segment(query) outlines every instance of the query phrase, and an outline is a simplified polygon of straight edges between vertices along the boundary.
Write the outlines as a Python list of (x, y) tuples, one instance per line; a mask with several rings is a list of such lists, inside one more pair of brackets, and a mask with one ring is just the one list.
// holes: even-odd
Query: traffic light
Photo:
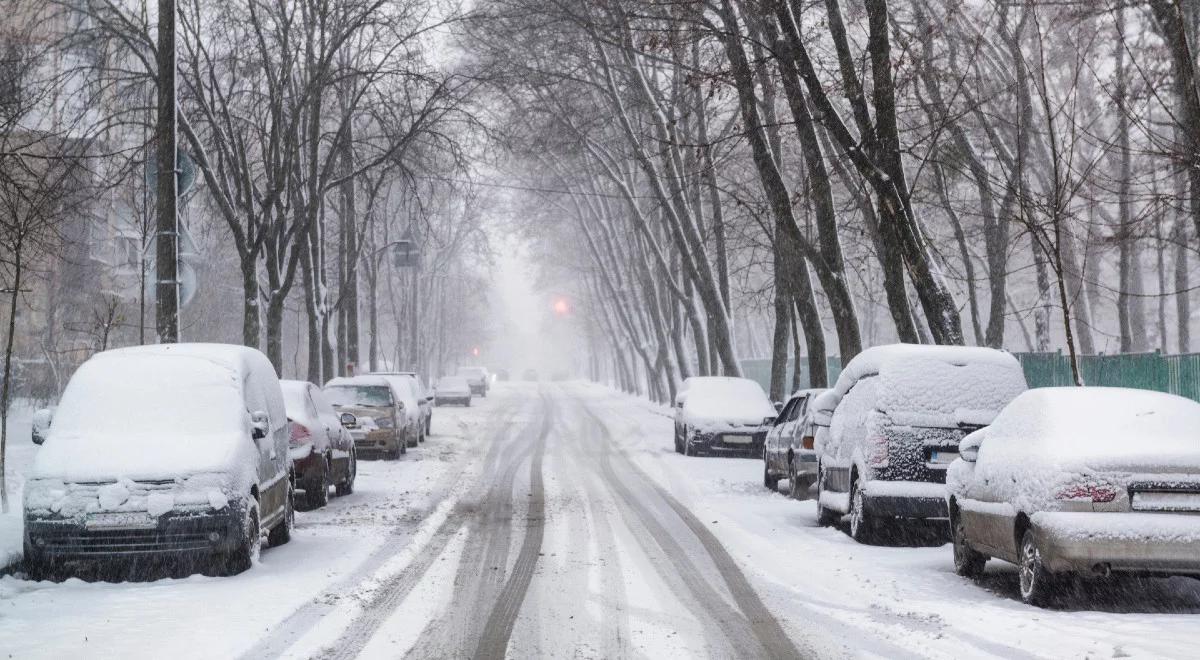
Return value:
[(479, 357), (481, 352), (480, 351), (479, 347), (472, 347), (471, 352), (473, 357)]
[(556, 315), (563, 316), (567, 315), (570, 311), (570, 305), (566, 298), (559, 297), (553, 302), (553, 310)]

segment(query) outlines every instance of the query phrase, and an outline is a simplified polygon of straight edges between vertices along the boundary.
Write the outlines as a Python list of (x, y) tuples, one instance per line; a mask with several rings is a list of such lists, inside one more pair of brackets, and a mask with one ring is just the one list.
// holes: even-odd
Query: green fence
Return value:
[[(1200, 402), (1200, 354), (1166, 355), (1155, 353), (1080, 356), (1080, 366), (1085, 385), (1137, 388), (1174, 393)], [(1074, 383), (1068, 355), (1059, 352), (1049, 353), (1014, 353), (1022, 365), (1029, 387), (1069, 386)], [(770, 381), (770, 359), (748, 359), (741, 362), (745, 376), (755, 380), (768, 390)], [(827, 359), (827, 368), (830, 384), (835, 381), (841, 370), (841, 359), (835, 356)], [(809, 387), (808, 364), (806, 358), (802, 363), (800, 388)], [(792, 382), (792, 365), (789, 361), (785, 383), (790, 387)]]

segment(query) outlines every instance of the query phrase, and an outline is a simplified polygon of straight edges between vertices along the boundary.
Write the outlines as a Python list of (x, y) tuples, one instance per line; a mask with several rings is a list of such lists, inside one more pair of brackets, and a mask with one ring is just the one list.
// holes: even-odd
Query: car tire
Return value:
[(249, 569), (258, 558), (261, 550), (261, 531), (259, 525), (259, 512), (257, 499), (250, 497), (247, 501), (243, 523), (242, 534), (237, 548), (228, 554), (225, 560), (225, 573), (229, 575), (236, 575)]
[(27, 541), (24, 545), (23, 562), (24, 571), (28, 580), (35, 581), (52, 580), (56, 573), (56, 568), (52, 562), (46, 559), (43, 553), (34, 549)]
[(950, 523), (955, 573), (959, 576), (974, 580), (982, 575), (986, 564), (989, 558), (973, 549), (969, 544), (965, 535), (965, 529), (960, 515), (952, 510)]
[(863, 544), (872, 544), (875, 540), (876, 522), (864, 509), (863, 495), (856, 478), (852, 478), (850, 487), (849, 534), (857, 542)]
[(788, 496), (793, 499), (800, 500), (807, 500), (809, 487), (811, 486), (811, 481), (805, 479), (802, 484), (795, 469), (794, 462), (789, 460), (788, 478), (789, 484)]
[[(286, 544), (290, 541), (295, 522), (295, 492), (293, 487), (289, 484), (285, 505), (284, 517), (268, 532), (268, 547), (277, 547)], [(327, 486), (328, 478), (324, 479)], [(326, 494), (326, 502), (328, 497)]]
[(426, 420), (425, 429), (425, 437), (431, 436), (431, 425), (432, 421), (431, 416)]
[(308, 507), (312, 509), (320, 508), (326, 506), (329, 501), (329, 495), (330, 477), (332, 466), (331, 461), (327, 457), (323, 459), (321, 473), (318, 478), (314, 483), (306, 485), (305, 496), (305, 500)]
[(691, 457), (698, 457), (702, 455), (701, 451), (698, 447), (694, 447), (688, 438), (688, 431), (687, 427), (684, 427), (684, 437), (683, 441), (684, 455)]
[(1040, 549), (1034, 532), (1032, 528), (1024, 531), (1018, 556), (1018, 572), (1019, 590), (1023, 603), (1043, 608), (1058, 590), (1060, 583), (1059, 577), (1049, 571), (1042, 563)]
[(342, 482), (337, 484), (335, 488), (336, 495), (340, 497), (354, 493), (354, 487), (357, 471), (357, 459), (356, 452), (352, 450), (350, 456), (348, 468), (348, 473), (346, 479)]
[(411, 434), (406, 441), (408, 448), (414, 448), (418, 447), (420, 440), (419, 433), (415, 434)]
[(763, 484), (766, 489), (774, 492), (778, 492), (778, 487), (779, 477), (772, 476), (769, 469), (769, 463), (765, 447), (763, 450), (762, 457), (764, 465), (763, 472)]
[(391, 457), (391, 460), (399, 460), (400, 456), (407, 453), (407, 442), (402, 439), (399, 445), (398, 449), (394, 450)]
[(818, 480), (817, 485), (818, 513), (817, 520), (818, 526), (825, 527), (830, 527), (837, 523), (841, 515), (837, 512), (820, 505), (821, 494), (825, 491), (825, 480), (823, 467), (818, 464)]

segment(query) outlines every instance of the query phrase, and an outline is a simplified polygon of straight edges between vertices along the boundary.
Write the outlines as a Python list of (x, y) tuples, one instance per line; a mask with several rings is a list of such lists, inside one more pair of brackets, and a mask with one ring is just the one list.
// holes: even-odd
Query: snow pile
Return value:
[(776, 411), (759, 384), (749, 379), (725, 377), (696, 377), (689, 380), (684, 410), (688, 423), (700, 430), (714, 430), (735, 425), (759, 425), (765, 418), (776, 416)]
[(1167, 479), (1200, 483), (1200, 404), (1177, 396), (1150, 391), (1119, 388), (1072, 388), (1031, 389), (1012, 402), (989, 427), (968, 437), (982, 440), (976, 464), (954, 463), (948, 474), (949, 491), (973, 499), (984, 499), (983, 484), (988, 483), (988, 500), (997, 497), (1026, 512), (1061, 509), (1068, 498), (1059, 496), (1066, 490), (1087, 492), (1098, 488), (1127, 498), (1129, 483)]

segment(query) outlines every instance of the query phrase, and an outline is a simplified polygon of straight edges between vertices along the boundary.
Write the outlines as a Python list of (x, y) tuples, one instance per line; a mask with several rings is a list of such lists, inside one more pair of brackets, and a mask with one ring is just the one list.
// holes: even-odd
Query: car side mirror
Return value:
[(266, 411), (255, 411), (250, 414), (250, 418), (252, 433), (252, 438), (255, 440), (265, 438), (269, 429), (269, 418)]
[(777, 414), (781, 412), (784, 406), (783, 402), (782, 402), (777, 401), (773, 403), (774, 408)]
[(43, 445), (52, 420), (52, 411), (48, 408), (37, 410), (34, 414), (32, 419), (31, 438), (33, 443), (37, 445)]
[(964, 461), (973, 463), (977, 461), (980, 447), (984, 438), (982, 434), (978, 433), (972, 433), (964, 438), (959, 444), (959, 455)]
[(675, 407), (681, 408), (685, 405), (686, 399), (686, 393), (681, 393), (676, 396), (675, 401)]
[(358, 422), (357, 417), (353, 414), (348, 412), (340, 413), (339, 419), (341, 426), (347, 429), (352, 429), (358, 426)]

